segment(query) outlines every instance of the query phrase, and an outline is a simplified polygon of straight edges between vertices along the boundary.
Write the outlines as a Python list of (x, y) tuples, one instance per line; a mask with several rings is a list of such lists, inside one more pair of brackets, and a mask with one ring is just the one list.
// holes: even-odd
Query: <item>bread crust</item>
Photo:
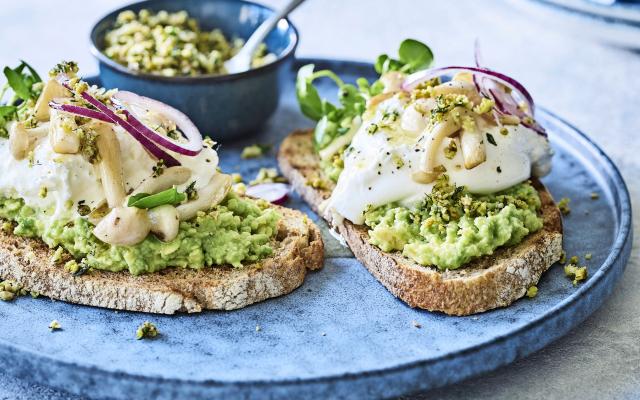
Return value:
[(95, 271), (75, 277), (52, 261), (53, 251), (40, 240), (21, 237), (0, 232), (0, 278), (15, 280), (26, 288), (51, 298), (79, 304), (123, 310), (163, 314), (173, 314), (177, 312), (198, 312), (208, 309), (231, 310), (241, 308), (253, 303), (289, 293), (302, 284), (308, 270), (313, 270), (323, 267), (324, 247), (319, 229), (303, 213), (274, 205), (283, 216), (279, 223), (272, 257), (238, 268), (228, 266), (199, 269), (168, 268), (160, 272), (136, 276), (126, 272)]
[(281, 171), (316, 213), (323, 216), (340, 233), (355, 255), (374, 276), (393, 294), (411, 306), (452, 315), (469, 315), (508, 305), (525, 294), (528, 288), (536, 284), (544, 272), (562, 256), (562, 222), (561, 215), (551, 195), (538, 180), (532, 182), (540, 194), (542, 205), (541, 212), (544, 224), (542, 229), (526, 237), (518, 246), (498, 248), (492, 255), (481, 257), (456, 270), (441, 271), (433, 267), (424, 267), (403, 256), (400, 252), (387, 253), (370, 244), (366, 226), (356, 225), (347, 220), (332, 221), (320, 211), (320, 204), (330, 196), (333, 184), (329, 184), (322, 188), (314, 188), (309, 183), (319, 178), (328, 182), (319, 165), (319, 158), (313, 148), (312, 131), (296, 131), (287, 137), (280, 146), (278, 160)]

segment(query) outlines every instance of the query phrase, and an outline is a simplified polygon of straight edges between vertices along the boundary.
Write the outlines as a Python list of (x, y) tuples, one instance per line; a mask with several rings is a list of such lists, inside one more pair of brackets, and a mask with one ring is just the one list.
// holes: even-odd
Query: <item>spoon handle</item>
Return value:
[(271, 32), (281, 18), (282, 19), (306, 0), (290, 0), (283, 8), (277, 11), (269, 18), (262, 23), (250, 37), (241, 50), (242, 53), (248, 53), (249, 56), (253, 55), (259, 44), (263, 42), (267, 35)]

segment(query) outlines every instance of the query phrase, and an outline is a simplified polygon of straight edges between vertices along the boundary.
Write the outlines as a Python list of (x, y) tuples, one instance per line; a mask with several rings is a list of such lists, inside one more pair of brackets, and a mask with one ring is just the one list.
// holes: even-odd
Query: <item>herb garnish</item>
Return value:
[(198, 193), (196, 189), (195, 188), (196, 181), (192, 181), (187, 187), (184, 192), (187, 198), (187, 200), (191, 201), (192, 200), (196, 200), (198, 197)]
[(171, 188), (155, 194), (139, 193), (130, 197), (127, 203), (128, 207), (135, 207), (143, 209), (148, 209), (164, 205), (176, 205), (188, 198), (186, 194), (178, 192), (176, 188)]
[(152, 167), (153, 174), (151, 175), (155, 178), (156, 178), (163, 174), (165, 169), (165, 163), (163, 159), (160, 159), (156, 164), (156, 165)]
[(43, 86), (41, 78), (33, 68), (25, 62), (21, 61), (17, 68), (4, 67), (3, 72), (8, 82), (0, 89), (0, 104), (7, 93), (8, 89), (11, 89), (13, 93), (7, 102), (0, 106), (0, 137), (7, 137), (8, 133), (6, 129), (7, 122), (14, 120), (27, 120), (34, 105), (42, 90)]
[[(355, 85), (346, 83), (330, 70), (313, 71), (315, 67), (312, 63), (299, 68), (296, 84), (296, 94), (302, 113), (311, 119), (318, 122), (315, 129), (314, 142), (318, 149), (324, 148), (337, 137), (343, 135), (349, 131), (355, 118), (361, 116), (366, 108), (367, 101), (383, 91), (384, 85), (380, 80), (370, 83), (364, 78), (358, 78)], [(375, 66), (377, 73), (382, 74), (391, 71), (398, 71), (409, 73), (429, 67), (433, 60), (433, 55), (429, 47), (422, 43), (412, 39), (407, 39), (401, 43), (399, 51), (399, 59), (392, 59), (387, 54), (379, 56)], [(338, 106), (320, 97), (319, 92), (313, 84), (314, 80), (325, 77), (331, 79), (338, 87)]]
[(489, 143), (495, 146), (497, 146), (495, 139), (492, 134), (487, 132), (486, 135), (487, 139)]

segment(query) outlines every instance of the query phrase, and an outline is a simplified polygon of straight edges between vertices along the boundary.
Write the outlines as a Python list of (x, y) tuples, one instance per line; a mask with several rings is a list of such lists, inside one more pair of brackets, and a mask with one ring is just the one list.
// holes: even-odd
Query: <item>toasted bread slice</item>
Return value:
[(308, 270), (319, 269), (323, 264), (323, 244), (319, 229), (303, 214), (294, 210), (276, 206), (282, 216), (273, 244), (274, 256), (239, 268), (227, 267), (214, 267), (197, 270), (178, 268), (168, 268), (160, 272), (137, 276), (124, 272), (95, 271), (75, 277), (52, 261), (53, 250), (39, 240), (26, 238), (0, 232), (0, 278), (14, 280), (30, 290), (55, 299), (81, 304), (123, 310), (163, 314), (172, 314), (178, 312), (199, 312), (206, 309), (234, 310), (270, 298), (289, 293), (302, 284)]
[[(528, 236), (518, 246), (499, 248), (492, 255), (481, 257), (456, 270), (441, 271), (436, 268), (422, 266), (405, 257), (399, 252), (388, 253), (369, 243), (368, 227), (355, 225), (348, 221), (329, 221), (343, 237), (355, 255), (376, 278), (393, 294), (411, 306), (454, 315), (466, 315), (506, 306), (524, 295), (529, 287), (536, 284), (542, 275), (552, 264), (560, 259), (562, 250), (562, 222), (560, 213), (550, 194), (539, 181), (533, 181), (541, 196), (544, 225), (541, 230)], [(296, 131), (287, 137), (280, 146), (278, 160), (281, 171), (315, 211), (326, 218), (320, 210), (320, 204), (330, 196), (333, 186), (319, 167), (319, 159), (313, 148), (311, 131)], [(308, 184), (319, 180), (330, 183), (319, 189)]]

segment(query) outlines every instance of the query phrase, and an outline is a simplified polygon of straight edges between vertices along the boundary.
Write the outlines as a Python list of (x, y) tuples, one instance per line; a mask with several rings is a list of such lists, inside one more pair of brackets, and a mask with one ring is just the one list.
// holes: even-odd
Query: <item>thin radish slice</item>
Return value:
[[(137, 130), (149, 139), (166, 148), (177, 153), (189, 156), (195, 156), (203, 149), (203, 143), (202, 136), (197, 128), (189, 118), (185, 114), (174, 108), (164, 103), (126, 91), (118, 91), (111, 99), (117, 107), (123, 110), (127, 117), (127, 121)], [(151, 111), (163, 116), (175, 123), (177, 127), (187, 139), (188, 143), (178, 143), (148, 127), (135, 116), (135, 108), (140, 108), (146, 111)]]
[(272, 203), (277, 204), (283, 204), (287, 199), (290, 192), (290, 185), (283, 183), (265, 183), (247, 187), (246, 194), (252, 197), (263, 199)]
[[(92, 96), (87, 91), (83, 91), (80, 95), (84, 100), (95, 107), (114, 123), (118, 124), (130, 134), (150, 152), (155, 157), (164, 161), (165, 165), (169, 167), (182, 165), (176, 159), (161, 149), (139, 132), (129, 123), (118, 115), (103, 103)], [(65, 87), (74, 93), (79, 94), (71, 87), (68, 77), (62, 74), (58, 75), (57, 80)]]
[(54, 101), (49, 102), (49, 106), (54, 109), (76, 115), (83, 117), (88, 118), (94, 119), (109, 123), (113, 123), (114, 122), (110, 119), (103, 113), (99, 111), (76, 105), (58, 103)]

